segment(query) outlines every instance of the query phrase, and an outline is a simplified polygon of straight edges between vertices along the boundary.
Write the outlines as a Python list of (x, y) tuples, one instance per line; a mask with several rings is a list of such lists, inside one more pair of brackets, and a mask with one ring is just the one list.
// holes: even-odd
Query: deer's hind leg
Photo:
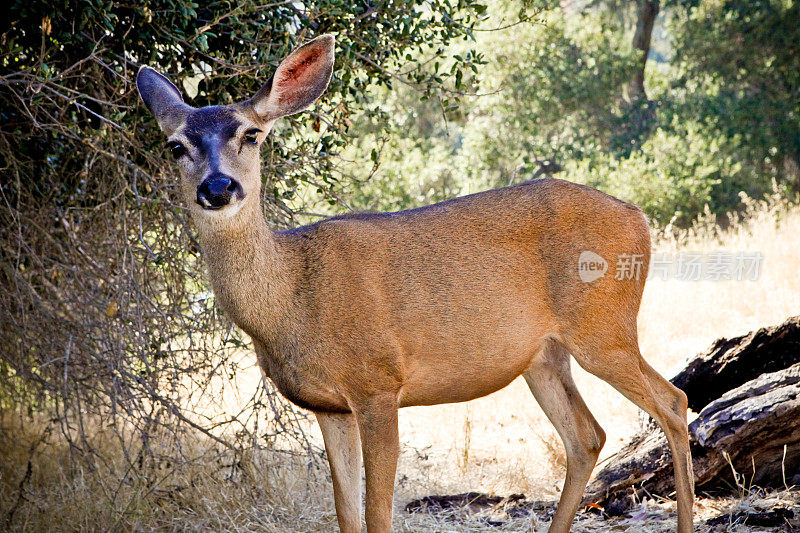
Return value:
[(550, 533), (568, 532), (581, 501), (584, 490), (605, 441), (605, 434), (588, 409), (574, 383), (570, 369), (570, 355), (564, 347), (555, 341), (548, 341), (524, 377), (535, 398), (555, 428), (564, 443), (567, 459), (567, 469), (565, 482), (556, 512), (550, 526)]
[(694, 482), (687, 424), (687, 398), (684, 392), (673, 385), (652, 368), (641, 356), (635, 334), (613, 334), (613, 328), (609, 328), (604, 336), (597, 336), (592, 340), (569, 347), (576, 360), (584, 369), (610, 384), (627, 398), (651, 416), (660, 426), (665, 434), (671, 450), (673, 459), (678, 512), (678, 532), (685, 533), (693, 531), (692, 512), (694, 497)]

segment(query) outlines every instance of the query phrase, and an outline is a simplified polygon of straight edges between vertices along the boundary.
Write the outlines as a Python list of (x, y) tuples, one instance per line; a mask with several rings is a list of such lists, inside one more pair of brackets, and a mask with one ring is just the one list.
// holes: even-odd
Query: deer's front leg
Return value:
[(330, 466), (333, 483), (335, 506), (339, 525), (341, 533), (359, 533), (361, 529), (361, 455), (359, 431), (355, 414), (315, 413), (321, 430)]
[(368, 533), (387, 533), (391, 532), (393, 495), (399, 448), (397, 413), (398, 409), (396, 396), (391, 393), (371, 398), (358, 408), (356, 413), (361, 437), (366, 481), (366, 507), (365, 516)]

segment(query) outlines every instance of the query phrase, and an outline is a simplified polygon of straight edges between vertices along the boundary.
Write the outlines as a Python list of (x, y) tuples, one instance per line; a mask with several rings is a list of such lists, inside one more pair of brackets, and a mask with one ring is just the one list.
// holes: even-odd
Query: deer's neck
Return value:
[(240, 212), (234, 221), (227, 221), (222, 224), (200, 226), (198, 236), (209, 271), (216, 298), (222, 308), (235, 323), (253, 338), (262, 342), (271, 342), (278, 333), (279, 324), (289, 308), (291, 285), (291, 280), (286, 268), (287, 262), (283, 252), (259, 208), (255, 205), (249, 208), (248, 212)]

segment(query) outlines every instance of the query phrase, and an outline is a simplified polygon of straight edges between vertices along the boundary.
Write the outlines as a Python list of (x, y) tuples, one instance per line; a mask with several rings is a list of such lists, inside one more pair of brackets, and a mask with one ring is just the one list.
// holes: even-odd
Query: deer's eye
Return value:
[(167, 143), (167, 147), (170, 151), (172, 155), (176, 160), (183, 156), (187, 154), (187, 151), (184, 145), (179, 142), (175, 141), (171, 141)]
[(255, 129), (250, 129), (245, 132), (243, 138), (243, 143), (248, 144), (258, 144), (258, 135), (263, 130)]

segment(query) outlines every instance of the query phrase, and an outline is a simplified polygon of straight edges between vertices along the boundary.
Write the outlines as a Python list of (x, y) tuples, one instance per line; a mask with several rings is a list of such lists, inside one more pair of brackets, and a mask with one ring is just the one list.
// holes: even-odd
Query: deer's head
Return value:
[(142, 67), (137, 74), (137, 87), (146, 106), (154, 114), (161, 129), (168, 137), (167, 146), (180, 167), (182, 194), (196, 221), (211, 224), (233, 219), (245, 207), (258, 208), (260, 192), (260, 146), (278, 118), (297, 113), (311, 105), (325, 90), (331, 77), (334, 58), (334, 38), (330, 35), (323, 35), (299, 47), (282, 62), (268, 82), (249, 100), (233, 105), (193, 108), (184, 102), (180, 92), (168, 79), (149, 67)]

